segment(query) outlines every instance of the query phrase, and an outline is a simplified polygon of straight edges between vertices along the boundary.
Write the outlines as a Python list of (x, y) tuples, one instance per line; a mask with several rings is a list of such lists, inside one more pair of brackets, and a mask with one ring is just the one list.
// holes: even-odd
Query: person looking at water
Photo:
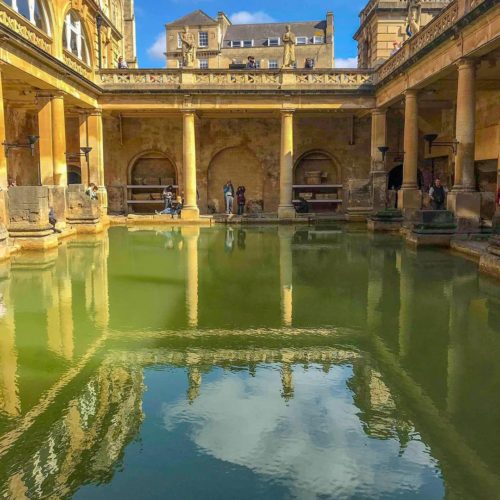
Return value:
[(85, 192), (88, 197), (92, 200), (97, 200), (98, 198), (98, 194), (97, 196), (98, 189), (95, 183), (90, 183), (89, 186)]
[(448, 192), (447, 188), (443, 186), (440, 179), (436, 178), (433, 184), (430, 189), (429, 193), (431, 200), (431, 205), (433, 210), (446, 210), (446, 197)]
[(52, 227), (53, 231), (56, 233), (61, 233), (62, 231), (56, 228), (57, 220), (55, 214), (54, 208), (50, 206), (49, 211), (49, 222)]
[(234, 194), (235, 194), (233, 185), (232, 184), (231, 180), (228, 180), (223, 189), (224, 196), (226, 208), (226, 214), (232, 214), (234, 198)]

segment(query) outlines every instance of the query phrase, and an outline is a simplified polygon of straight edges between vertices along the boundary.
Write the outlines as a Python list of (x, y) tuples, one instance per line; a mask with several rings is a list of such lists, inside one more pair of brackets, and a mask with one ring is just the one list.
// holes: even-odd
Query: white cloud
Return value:
[(162, 33), (157, 36), (155, 41), (147, 50), (148, 55), (153, 59), (164, 59), (165, 57), (164, 53), (166, 52), (166, 33)]
[(266, 23), (271, 23), (275, 21), (271, 16), (266, 13), (262, 11), (251, 12), (247, 11), (240, 11), (231, 15), (230, 19), (233, 24), (243, 24)]
[(335, 61), (335, 67), (338, 68), (357, 68), (358, 64), (357, 57), (351, 57), (347, 58), (336, 58)]

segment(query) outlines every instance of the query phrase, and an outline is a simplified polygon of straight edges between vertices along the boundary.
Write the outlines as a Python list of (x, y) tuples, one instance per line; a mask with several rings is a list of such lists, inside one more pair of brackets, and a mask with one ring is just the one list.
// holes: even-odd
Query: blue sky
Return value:
[(238, 23), (283, 21), (316, 20), (324, 19), (327, 11), (332, 10), (335, 17), (335, 55), (338, 67), (355, 66), (356, 45), (352, 37), (359, 24), (358, 14), (368, 0), (332, 0), (328, 2), (321, 0), (276, 0), (272, 3), (268, 0), (248, 0), (244, 2), (233, 0), (136, 0), (137, 47), (140, 67), (165, 67), (165, 60), (162, 54), (164, 48), (165, 24), (197, 9), (202, 9), (209, 15), (214, 16), (222, 9), (233, 21)]

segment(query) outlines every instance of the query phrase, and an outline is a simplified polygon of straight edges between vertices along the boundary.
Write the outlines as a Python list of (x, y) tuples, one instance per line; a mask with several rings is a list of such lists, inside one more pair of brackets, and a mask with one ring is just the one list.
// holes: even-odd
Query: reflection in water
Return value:
[(220, 498), (291, 497), (349, 497), (494, 498), (499, 490), (500, 440), (496, 435), (500, 406), (493, 397), (500, 382), (498, 325), (500, 288), (495, 282), (478, 277), (476, 265), (436, 250), (412, 251), (401, 245), (400, 238), (347, 232), (341, 228), (318, 229), (283, 227), (203, 229), (188, 226), (179, 230), (113, 229), (103, 236), (66, 241), (56, 252), (39, 256), (23, 255), (0, 269), (0, 494), (8, 498), (145, 496), (137, 477), (150, 477), (148, 493), (157, 497), (168, 490), (174, 498), (213, 494)]

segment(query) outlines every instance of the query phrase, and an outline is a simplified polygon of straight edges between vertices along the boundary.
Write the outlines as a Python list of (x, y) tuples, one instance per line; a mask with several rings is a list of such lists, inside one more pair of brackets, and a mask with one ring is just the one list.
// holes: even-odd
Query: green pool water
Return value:
[(500, 499), (500, 288), (497, 282), (478, 275), (477, 264), (438, 249), (412, 251), (396, 236), (372, 236), (352, 226), (271, 227), (111, 229), (103, 236), (66, 241), (55, 254), (17, 256), (11, 264), (0, 267), (0, 498), (150, 499), (243, 499), (266, 498)]

